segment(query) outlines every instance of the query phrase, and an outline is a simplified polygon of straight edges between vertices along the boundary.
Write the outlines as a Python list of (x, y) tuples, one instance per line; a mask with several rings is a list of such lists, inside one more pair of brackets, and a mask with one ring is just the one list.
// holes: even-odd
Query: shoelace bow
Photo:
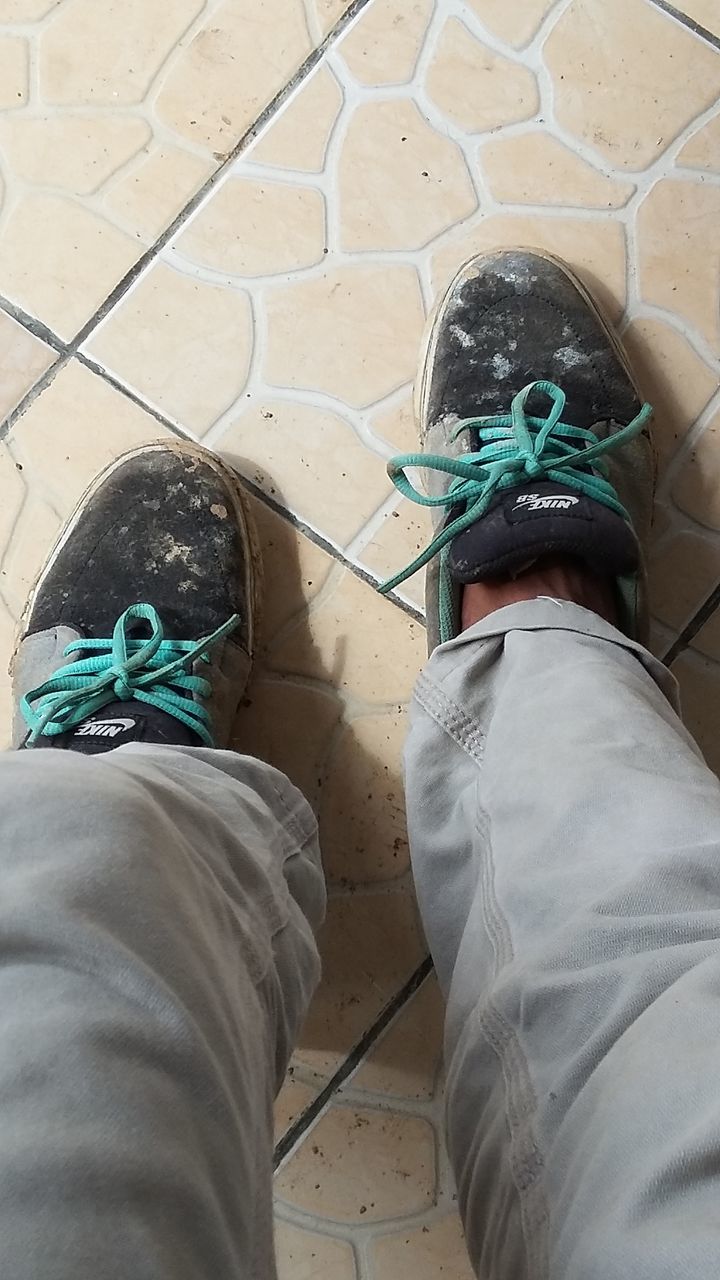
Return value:
[[(65, 658), (75, 653), (94, 654), (63, 666), (47, 681), (21, 699), (21, 712), (31, 731), (26, 746), (32, 746), (41, 735), (54, 736), (68, 731), (111, 702), (132, 700), (142, 702), (174, 717), (196, 733), (206, 745), (213, 746), (208, 710), (194, 698), (208, 698), (212, 690), (210, 682), (202, 676), (191, 674), (189, 669), (197, 659), (209, 662), (209, 650), (238, 626), (241, 618), (236, 613), (209, 636), (198, 641), (166, 640), (161, 620), (154, 606), (140, 602), (124, 611), (114, 627), (112, 639), (80, 639), (69, 644), (64, 651)], [(148, 639), (131, 639), (128, 634), (133, 622), (146, 621), (151, 628)]]
[[(425, 507), (463, 508), (459, 514), (438, 531), (426, 548), (407, 566), (378, 587), (382, 594), (389, 592), (440, 553), (445, 562), (450, 543), (485, 514), (498, 491), (521, 484), (525, 480), (552, 480), (602, 503), (630, 522), (629, 516), (608, 477), (609, 471), (604, 456), (640, 434), (653, 410), (647, 402), (629, 424), (601, 441), (592, 430), (577, 427), (561, 421), (567, 398), (561, 388), (549, 381), (541, 380), (529, 384), (513, 397), (510, 413), (464, 419), (455, 426), (450, 439), (455, 440), (466, 430), (476, 429), (483, 446), (458, 458), (422, 453), (401, 454), (388, 464), (388, 473), (396, 488), (407, 498)], [(413, 467), (440, 472), (454, 477), (445, 493), (434, 497), (417, 490), (405, 472)], [(545, 393), (553, 404), (546, 418), (526, 414), (525, 405), (532, 392)], [(441, 602), (441, 633), (446, 640), (452, 632), (449, 586), (445, 584), (444, 598)]]

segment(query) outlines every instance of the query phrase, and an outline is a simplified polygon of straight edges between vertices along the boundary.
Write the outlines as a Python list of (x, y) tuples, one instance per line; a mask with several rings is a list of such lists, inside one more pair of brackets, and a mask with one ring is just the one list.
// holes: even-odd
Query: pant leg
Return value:
[(272, 1101), (320, 970), (312, 931), (322, 919), (325, 895), (314, 820), (306, 802), (282, 775), (256, 760), (223, 752), (132, 745), (94, 758), (49, 749), (0, 756), (0, 1275), (17, 1280), (271, 1280), (275, 1273), (272, 1251)]
[(406, 758), (411, 852), (425, 926), (448, 1002), (446, 1038), (448, 1139), (471, 1256), (482, 1280), (700, 1280), (720, 1271), (720, 787), (676, 715), (674, 681), (659, 663), (600, 619), (577, 606), (543, 599), (502, 609), (435, 652), (417, 686)]

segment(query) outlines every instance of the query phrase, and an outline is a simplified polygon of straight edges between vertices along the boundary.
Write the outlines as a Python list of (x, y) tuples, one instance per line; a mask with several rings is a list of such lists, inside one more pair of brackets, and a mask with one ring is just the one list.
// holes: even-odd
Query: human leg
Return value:
[[(273, 1276), (271, 1187), (272, 1101), (318, 976), (319, 962), (313, 935), (324, 913), (324, 887), (314, 818), (305, 800), (283, 776), (255, 759), (203, 745), (208, 738), (224, 745), (251, 666), (255, 605), (253, 549), (236, 486), (220, 463), (190, 446), (156, 446), (122, 459), (85, 497), (35, 590), (16, 666), (17, 693), (26, 695), (31, 735), (17, 735), (23, 749), (0, 758), (0, 1131), (0, 1267), (4, 1274), (43, 1280), (132, 1274), (144, 1278)], [(133, 605), (151, 591), (160, 615), (139, 615)], [(194, 642), (221, 631), (210, 648)]]
[(631, 1273), (643, 1280), (709, 1274), (720, 1256), (715, 1209), (720, 1151), (720, 1112), (715, 1081), (720, 1023), (720, 787), (672, 710), (673, 681), (656, 662), (595, 616), (573, 605), (537, 600), (500, 610), (436, 651), (418, 685), (407, 752), (408, 805), (414, 870), (425, 926), (447, 1000), (448, 1138), (470, 1250), (479, 1275), (614, 1280)]
[(131, 745), (95, 757), (60, 751), (7, 753), (0, 765), (0, 1271), (19, 1280), (74, 1280), (96, 1276), (165, 1280), (272, 1275), (272, 1104), (320, 969), (312, 930), (321, 920), (324, 896), (315, 825), (306, 803), (283, 776), (251, 758), (199, 748)]
[[(443, 553), (429, 577), (428, 622), (436, 649), (417, 686), (407, 750), (407, 793), (411, 850), (421, 909), (442, 986), (447, 994), (448, 1136), (470, 1251), (480, 1276), (585, 1280), (701, 1276), (718, 1267), (720, 1244), (714, 1223), (720, 1131), (714, 1076), (720, 1018), (720, 789), (676, 715), (674, 681), (637, 641), (644, 630), (642, 539), (648, 528), (652, 481), (645, 417), (621, 350), (582, 289), (573, 289), (560, 265), (520, 250), (468, 264), (450, 290), (436, 319), (421, 387), (420, 422), (433, 496), (443, 514), (433, 548)], [(584, 594), (541, 583), (547, 555), (582, 567)]]

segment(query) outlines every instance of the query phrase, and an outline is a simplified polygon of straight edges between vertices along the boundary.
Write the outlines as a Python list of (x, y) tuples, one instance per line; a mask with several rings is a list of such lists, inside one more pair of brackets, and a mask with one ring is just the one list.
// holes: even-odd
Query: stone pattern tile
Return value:
[(678, 0), (675, 8), (714, 35), (720, 37), (720, 11), (715, 0)]
[[(442, 1145), (433, 1140), (442, 1125), (443, 1101), (441, 1084), (442, 1002), (434, 977), (429, 976), (395, 1019), (364, 1061), (282, 1164), (276, 1179), (278, 1233), (284, 1242), (289, 1227), (300, 1233), (306, 1250), (314, 1246), (314, 1233), (319, 1232), (328, 1245), (353, 1244), (363, 1277), (388, 1277), (415, 1272), (426, 1280), (437, 1280), (446, 1275), (454, 1280), (470, 1280), (471, 1273), (456, 1209), (455, 1194)], [(296, 1096), (298, 1067), (288, 1089)]]
[[(87, 352), (184, 429), (233, 458), (252, 480), (377, 579), (415, 556), (427, 535), (424, 514), (392, 494), (382, 463), (396, 450), (415, 447), (409, 394), (428, 306), (460, 263), (472, 253), (521, 242), (568, 258), (622, 328), (643, 389), (655, 404), (660, 471), (659, 512), (679, 529), (684, 523), (717, 531), (716, 427), (712, 415), (718, 393), (718, 238), (720, 150), (720, 58), (717, 50), (646, 0), (447, 4), (374, 0), (128, 296), (88, 339)], [(403, 599), (422, 608), (421, 577), (399, 588)], [(599, 70), (590, 78), (583, 71), (590, 57)]]
[(254, 0), (174, 0), (167, 4), (148, 4), (146, 0), (9, 0), (0, 11), (0, 145), (3, 155), (4, 200), (0, 213), (0, 291), (66, 339), (71, 339), (148, 246), (184, 207), (341, 15), (349, 0), (264, 0), (260, 13)]
[[(421, 574), (400, 589), (407, 610), (376, 595), (371, 584), (415, 557), (429, 535), (424, 514), (393, 492), (384, 469), (390, 455), (415, 449), (411, 388), (428, 308), (459, 263), (472, 252), (523, 242), (567, 257), (620, 325), (643, 392), (655, 404), (660, 486), (650, 570), (654, 644), (663, 653), (720, 581), (720, 426), (717, 223), (720, 212), (720, 52), (646, 0), (370, 0), (369, 4), (101, 323), (93, 326), (82, 351), (139, 400), (139, 405), (77, 359), (65, 363), (0, 442), (0, 640), (8, 657), (27, 589), (60, 525), (97, 469), (124, 449), (174, 428), (222, 452), (289, 520), (255, 499), (267, 586), (261, 650), (236, 742), (286, 771), (308, 796), (319, 817), (331, 901), (320, 941), (325, 973), (275, 1109), (279, 1138), (302, 1114), (426, 954), (410, 879), (400, 760), (406, 704), (424, 653)], [(349, 0), (266, 0), (192, 0), (157, 6), (130, 0), (5, 0), (0, 15), (0, 292), (68, 341), (225, 158), (241, 134), (341, 16)], [(408, 1273), (424, 1280), (470, 1280), (441, 1134), (442, 1002), (432, 977), (421, 986), (282, 1165), (277, 1178), (280, 1280), (379, 1280)], [(687, 719), (713, 768), (720, 770), (720, 623), (716, 614), (675, 662)], [(51, 366), (55, 353), (0, 310), (1, 410), (5, 417)], [(684, 0), (683, 10), (707, 28), (717, 30), (715, 0)], [(8, 680), (0, 679), (0, 726), (9, 733)]]
[(0, 421), (4, 420), (18, 405), (24, 396), (50, 367), (56, 358), (56, 353), (5, 312), (0, 312)]

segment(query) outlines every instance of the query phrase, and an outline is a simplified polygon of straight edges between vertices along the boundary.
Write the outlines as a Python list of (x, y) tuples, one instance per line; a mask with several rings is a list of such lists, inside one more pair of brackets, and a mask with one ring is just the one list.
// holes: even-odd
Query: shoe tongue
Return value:
[(639, 564), (638, 544), (634, 532), (626, 520), (608, 507), (563, 485), (543, 481), (502, 491), (484, 516), (453, 540), (450, 546), (449, 566), (452, 577), (459, 583), (471, 583), (502, 574), (519, 572), (542, 556), (549, 554), (567, 554), (581, 559), (596, 572), (614, 577), (634, 572)]
[(174, 717), (145, 704), (134, 701), (123, 702), (117, 701), (107, 705), (66, 733), (53, 737), (40, 737), (34, 747), (49, 747), (69, 750), (88, 755), (103, 753), (134, 741), (153, 743), (198, 746), (200, 740), (191, 730)]

